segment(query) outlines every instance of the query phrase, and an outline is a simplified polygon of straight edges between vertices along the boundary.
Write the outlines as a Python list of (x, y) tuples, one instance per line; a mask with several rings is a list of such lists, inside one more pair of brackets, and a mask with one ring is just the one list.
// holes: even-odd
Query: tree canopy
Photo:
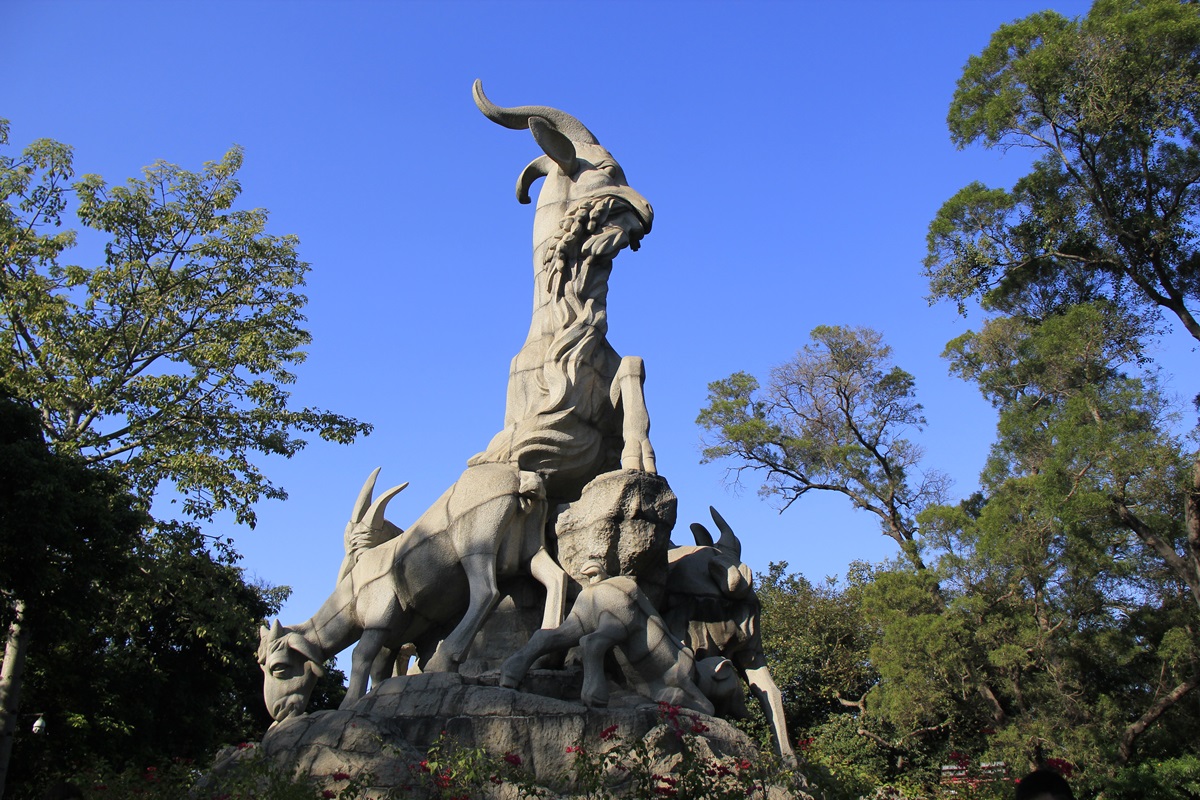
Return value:
[[(711, 434), (704, 458), (733, 458), (734, 469), (766, 470), (766, 489), (791, 503), (812, 489), (841, 490), (858, 508), (888, 508), (879, 498), (895, 497), (897, 513), (879, 515), (904, 549), (896, 560), (854, 569), (847, 583), (827, 586), (819, 596), (804, 580), (775, 571), (762, 584), (766, 630), (776, 623), (793, 632), (804, 615), (817, 627), (796, 638), (808, 648), (785, 656), (789, 721), (814, 762), (864, 792), (883, 783), (933, 794), (946, 778), (984, 790), (997, 775), (1049, 764), (1071, 775), (1078, 797), (1199, 797), (1200, 573), (1200, 453), (1163, 370), (1152, 361), (1162, 333), (1173, 323), (1200, 340), (1200, 129), (1200, 6), (1168, 0), (1100, 0), (1077, 21), (1048, 11), (1002, 26), (964, 69), (947, 116), (952, 140), (960, 147), (1028, 148), (1036, 155), (1029, 172), (1008, 189), (970, 183), (946, 202), (929, 225), (926, 267), (931, 299), (984, 315), (979, 327), (949, 342), (945, 352), (952, 374), (974, 384), (997, 412), (996, 436), (975, 492), (955, 504), (914, 478), (919, 448), (908, 440), (924, 424), (911, 375), (891, 365), (881, 336), (854, 335), (860, 348), (835, 350), (825, 325), (793, 361), (773, 371), (765, 390), (748, 374), (716, 382), (698, 422)], [(798, 700), (798, 683), (838, 700), (837, 706)], [(863, 664), (859, 671), (790, 670), (791, 664)], [(840, 607), (852, 622), (816, 610)], [(857, 624), (859, 636), (839, 634)], [(834, 352), (858, 354), (840, 362)]]
[[(345, 444), (371, 426), (319, 408), (293, 409), (288, 390), (311, 336), (302, 328), (306, 265), (297, 255), (297, 238), (267, 233), (267, 212), (237, 209), (242, 151), (236, 147), (197, 173), (159, 161), (123, 185), (110, 186), (93, 174), (75, 178), (71, 147), (41, 138), (16, 155), (0, 152), (0, 389), (5, 502), (0, 511), (0, 619), (7, 627), (5, 668), (0, 678), (1, 720), (11, 734), (21, 691), (55, 731), (54, 737), (18, 737), (14, 774), (30, 780), (98, 760), (116, 765), (174, 757), (207, 758), (218, 744), (242, 741), (269, 723), (261, 702), (261, 675), (252, 658), (260, 620), (277, 611), (288, 590), (247, 583), (229, 541), (205, 534), (201, 525), (223, 509), (253, 527), (256, 501), (287, 496), (256, 463), (258, 456), (292, 456), (305, 446), (304, 433)], [(105, 244), (88, 267), (74, 262), (77, 235), (64, 227), (68, 209)], [(164, 484), (183, 497), (183, 520), (154, 520), (146, 516), (155, 492)], [(0, 119), (0, 148), (8, 144), (8, 124)], [(8, 758), (0, 751), (0, 794)]]
[(896, 541), (917, 564), (921, 560), (915, 547), (916, 515), (928, 504), (941, 500), (947, 481), (939, 471), (919, 469), (922, 449), (906, 436), (925, 425), (921, 404), (916, 402), (914, 377), (891, 363), (891, 351), (878, 332), (865, 328), (819, 326), (811, 332), (811, 343), (803, 347), (793, 359), (774, 368), (762, 393), (756, 378), (741, 372), (709, 385), (708, 403), (696, 420), (707, 432), (703, 460), (734, 459), (734, 474), (749, 470), (763, 473), (762, 493), (782, 497), (784, 509), (811, 491), (828, 491), (843, 494), (857, 507), (877, 516), (883, 533)]
[[(297, 433), (314, 433), (328, 440), (346, 444), (371, 426), (316, 408), (291, 409), (286, 387), (294, 382), (293, 366), (302, 362), (310, 336), (301, 326), (306, 298), (300, 292), (308, 266), (297, 255), (298, 238), (266, 233), (266, 211), (233, 209), (242, 189), (236, 177), (244, 156), (236, 146), (197, 174), (161, 161), (145, 169), (143, 177), (112, 188), (95, 174), (68, 185), (74, 174), (71, 149), (44, 138), (33, 143), (18, 156), (0, 156), (0, 185), (5, 201), (0, 211), (0, 386), (39, 409), (45, 435), (59, 451), (77, 453), (88, 463), (102, 462), (126, 477), (141, 496), (148, 497), (164, 481), (183, 494), (185, 515), (207, 520), (218, 510), (231, 509), (239, 522), (254, 524), (253, 504), (260, 499), (287, 497), (252, 461), (254, 454), (293, 456), (306, 444)], [(77, 241), (74, 233), (60, 228), (73, 195), (79, 222), (107, 237), (102, 263), (89, 267), (63, 262)], [(0, 123), (0, 145), (7, 144), (7, 123)]]

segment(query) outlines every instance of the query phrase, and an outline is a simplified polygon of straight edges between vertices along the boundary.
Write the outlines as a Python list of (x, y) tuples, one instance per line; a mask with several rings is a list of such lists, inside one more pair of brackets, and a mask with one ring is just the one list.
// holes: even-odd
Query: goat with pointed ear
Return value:
[(725, 596), (731, 599), (743, 599), (751, 592), (753, 584), (753, 576), (750, 568), (741, 561), (741, 543), (729, 525), (714, 508), (710, 506), (710, 512), (721, 535), (715, 544), (712, 536), (706, 528), (699, 523), (692, 523), (690, 527), (698, 547), (712, 547), (715, 552), (708, 561), (708, 570), (711, 578)]
[(282, 625), (278, 619), (269, 627), (261, 626), (258, 653), (258, 662), (266, 678), (264, 682), (264, 701), (269, 712), (276, 723), (304, 712), (318, 679), (326, 674), (319, 650), (300, 634)]
[[(753, 589), (753, 575), (741, 559), (741, 542), (721, 515), (710, 506), (710, 512), (721, 536), (717, 541), (703, 525), (696, 523), (690, 526), (697, 545), (673, 547), (668, 554), (669, 566), (664, 616), (672, 633), (695, 652), (697, 659), (721, 657), (729, 659), (738, 673), (750, 686), (770, 725), (779, 754), (787, 764), (795, 765), (795, 758), (785, 726), (782, 695), (769, 671), (762, 645), (759, 603)], [(731, 711), (739, 711), (735, 704)]]
[(384, 513), (389, 502), (409, 485), (407, 482), (389, 489), (372, 502), (372, 497), (376, 481), (381, 469), (377, 467), (370, 475), (360, 491), (344, 533), (345, 557), (338, 575), (339, 582), (348, 574), (362, 551), (375, 547), (400, 535), (404, 531), (384, 518)]

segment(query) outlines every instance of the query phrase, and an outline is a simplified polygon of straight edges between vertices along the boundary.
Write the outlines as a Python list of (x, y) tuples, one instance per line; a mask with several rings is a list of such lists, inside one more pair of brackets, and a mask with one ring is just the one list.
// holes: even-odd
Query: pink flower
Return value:
[(708, 731), (708, 727), (698, 718), (693, 718), (691, 729), (691, 732), (695, 734), (700, 734)]
[(351, 777), (348, 773), (340, 771), (336, 772), (331, 776), (333, 780), (338, 781), (342, 781), (347, 780)]
[(322, 793), (322, 798), (325, 798), (327, 800), (331, 800), (336, 797), (336, 793), (332, 790), (328, 789), (324, 789)]
[(509, 752), (502, 757), (507, 763), (513, 766), (519, 766), (523, 763), (521, 757), (517, 754)]
[(752, 769), (753, 765), (748, 759), (742, 758), (737, 765), (739, 769), (743, 770), (743, 771)]
[(600, 740), (608, 740), (614, 736), (619, 726), (614, 724), (601, 731), (600, 736)]

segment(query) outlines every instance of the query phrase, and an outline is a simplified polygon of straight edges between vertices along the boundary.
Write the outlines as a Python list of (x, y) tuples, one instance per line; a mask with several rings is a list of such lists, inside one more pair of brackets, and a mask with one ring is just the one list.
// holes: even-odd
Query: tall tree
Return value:
[(0, 691), (0, 705), (6, 712), (0, 732), (0, 795), (6, 785), (8, 760), (15, 732), (17, 700), (21, 691), (26, 655), (34, 630), (51, 637), (69, 626), (69, 620), (85, 614), (102, 599), (106, 585), (125, 576), (130, 555), (139, 543), (145, 516), (135, 510), (135, 502), (113, 475), (85, 467), (74, 459), (53, 454), (43, 442), (36, 412), (26, 404), (0, 395), (0, 622), (10, 633)]
[(972, 183), (944, 204), (930, 227), (927, 269), (933, 299), (951, 299), (961, 306), (974, 297), (998, 312), (1034, 312), (1061, 304), (1099, 299), (1161, 309), (1175, 316), (1192, 337), (1200, 340), (1197, 304), (1200, 300), (1200, 129), (1200, 6), (1171, 0), (1098, 0), (1084, 18), (1073, 21), (1046, 11), (999, 28), (984, 51), (967, 62), (947, 116), (952, 139), (960, 147), (978, 143), (988, 147), (1026, 147), (1040, 155), (1031, 172), (1008, 191)]
[(997, 643), (992, 665), (1010, 735), (1032, 740), (1070, 740), (1094, 762), (1127, 763), (1144, 747), (1158, 758), (1191, 757), (1189, 711), (1180, 710), (1197, 685), (1197, 613), (1200, 607), (1200, 459), (1178, 436), (1154, 372), (1145, 368), (1164, 317), (1200, 341), (1200, 235), (1200, 6), (1169, 0), (1100, 0), (1078, 21), (1046, 11), (1001, 27), (981, 54), (968, 60), (947, 116), (952, 138), (960, 146), (1029, 147), (1040, 157), (1010, 191), (972, 183), (945, 203), (929, 227), (927, 267), (932, 300), (950, 299), (964, 312), (972, 300), (993, 315), (980, 331), (956, 339), (947, 350), (954, 372), (975, 383), (999, 411), (998, 439), (981, 480), (982, 493), (956, 510), (933, 509), (925, 529), (956, 561), (966, 586), (1011, 607), (1007, 644)]
[(891, 363), (891, 349), (873, 329), (820, 326), (811, 331), (811, 341), (793, 359), (773, 369), (764, 391), (754, 377), (742, 372), (709, 384), (708, 403), (696, 420), (708, 432), (703, 453), (705, 462), (729, 457), (738, 463), (731, 469), (738, 474), (745, 470), (763, 472), (762, 494), (781, 496), (784, 509), (811, 491), (830, 491), (844, 495), (857, 507), (878, 517), (883, 534), (895, 540), (912, 563), (922, 565), (917, 540), (916, 515), (930, 503), (940, 502), (948, 483), (944, 475), (934, 470), (920, 470), (921, 448), (905, 436), (911, 430), (920, 430), (926, 422), (916, 398), (914, 377)]
[[(319, 408), (289, 409), (290, 367), (303, 362), (310, 335), (300, 327), (306, 298), (299, 292), (309, 266), (297, 257), (297, 237), (266, 234), (266, 211), (232, 209), (242, 189), (235, 176), (244, 158), (237, 147), (196, 174), (159, 161), (123, 186), (109, 187), (98, 176), (87, 175), (73, 186), (80, 222), (109, 236), (102, 264), (89, 268), (59, 263), (75, 240), (73, 232), (60, 230), (74, 168), (69, 147), (38, 139), (17, 158), (0, 156), (0, 249), (0, 377), (7, 392), (33, 403), (41, 414), (43, 430), (56, 449), (77, 453), (88, 463), (105, 462), (147, 497), (165, 480), (185, 496), (184, 512), (205, 520), (221, 509), (232, 509), (238, 521), (254, 525), (254, 501), (287, 496), (250, 459), (256, 454), (292, 456), (306, 444), (296, 433), (311, 433), (345, 444), (371, 427)], [(0, 145), (7, 143), (7, 123), (0, 123)]]
[[(71, 148), (42, 138), (15, 155), (0, 156), (0, 390), (36, 408), (40, 432), (54, 453), (107, 469), (130, 487), (143, 510), (163, 483), (182, 495), (184, 516), (203, 521), (226, 509), (241, 523), (255, 524), (254, 502), (287, 496), (255, 464), (256, 455), (293, 455), (305, 446), (304, 433), (343, 443), (369, 431), (369, 425), (317, 408), (292, 409), (288, 390), (310, 337), (302, 327), (305, 296), (300, 292), (308, 266), (298, 258), (296, 237), (267, 234), (265, 210), (236, 210), (242, 152), (236, 147), (197, 174), (160, 161), (145, 170), (143, 177), (112, 188), (94, 174), (75, 182)], [(137, 652), (152, 661), (153, 671), (125, 670), (147, 692), (160, 681), (184, 681), (183, 670), (201, 669), (210, 678), (196, 698), (222, 694), (237, 703), (248, 682), (226, 678), (242, 669), (229, 661), (229, 652), (248, 643), (255, 619), (278, 605), (278, 593), (245, 584), (231, 551), (207, 546), (194, 522), (163, 521), (139, 538), (126, 564), (132, 583), (116, 582), (77, 629), (85, 637), (71, 644), (95, 650), (98, 665), (117, 666), (119, 652)], [(6, 619), (24, 624), (10, 625), (1, 687), (20, 671), (34, 620), (47, 618), (19, 583), (3, 584)], [(77, 239), (62, 221), (72, 202), (80, 222), (107, 240), (98, 264), (89, 268), (64, 261)], [(41, 641), (40, 662), (28, 671), (42, 687), (57, 686), (63, 675), (46, 673), (56, 659), (49, 637)], [(206, 609), (204, 583), (222, 587), (231, 604), (223, 610)], [(128, 732), (131, 709), (93, 714)], [(11, 723), (16, 712), (16, 690), (4, 692), (4, 723)], [(198, 742), (208, 733), (230, 733), (197, 724), (186, 727)], [(0, 147), (8, 144), (8, 123), (0, 120)], [(18, 541), (15, 527), (3, 532)]]

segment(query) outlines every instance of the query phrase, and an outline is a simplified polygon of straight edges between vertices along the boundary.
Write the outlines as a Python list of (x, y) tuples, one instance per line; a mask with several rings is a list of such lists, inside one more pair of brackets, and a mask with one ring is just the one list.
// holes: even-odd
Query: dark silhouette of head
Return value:
[(1066, 780), (1058, 772), (1047, 769), (1040, 769), (1032, 772), (1020, 779), (1016, 787), (1015, 800), (1075, 800), (1075, 796)]

